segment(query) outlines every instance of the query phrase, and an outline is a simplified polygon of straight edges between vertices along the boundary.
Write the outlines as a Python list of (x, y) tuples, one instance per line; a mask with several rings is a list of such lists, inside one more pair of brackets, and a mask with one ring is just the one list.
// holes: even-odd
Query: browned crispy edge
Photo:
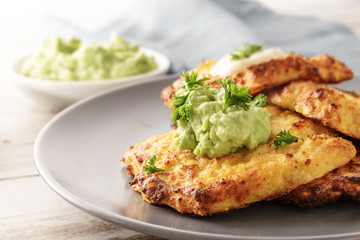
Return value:
[(280, 197), (279, 200), (284, 203), (306, 208), (316, 207), (320, 207), (330, 203), (336, 202), (341, 199), (348, 200), (352, 200), (360, 202), (360, 157), (356, 156), (352, 161), (340, 168), (334, 170), (323, 177), (315, 180), (307, 184), (301, 185), (289, 193)]
[[(139, 187), (139, 191), (143, 196), (144, 200), (153, 205), (168, 205), (168, 203), (164, 203), (163, 200), (179, 193), (187, 197), (186, 199), (178, 198), (177, 201), (178, 208), (172, 207), (183, 214), (194, 214), (202, 216), (211, 215), (218, 212), (212, 212), (210, 206), (220, 201), (224, 198), (237, 196), (236, 197), (239, 202), (244, 200), (250, 193), (243, 188), (246, 183), (245, 180), (236, 181), (231, 179), (222, 179), (209, 185), (203, 189), (197, 188), (193, 186), (187, 186), (176, 188), (169, 187), (165, 182), (156, 175), (148, 176), (143, 173), (136, 175), (130, 185), (133, 186)], [(248, 203), (241, 206), (237, 206), (235, 209), (248, 207)], [(232, 209), (227, 209), (226, 211), (234, 210)]]

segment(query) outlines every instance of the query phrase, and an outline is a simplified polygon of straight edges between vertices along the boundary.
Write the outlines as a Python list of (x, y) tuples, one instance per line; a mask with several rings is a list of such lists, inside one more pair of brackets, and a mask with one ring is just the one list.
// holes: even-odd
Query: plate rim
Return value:
[(121, 215), (112, 212), (101, 208), (82, 199), (68, 190), (57, 181), (46, 167), (43, 166), (39, 156), (40, 146), (42, 140), (47, 133), (48, 129), (60, 119), (66, 116), (79, 107), (90, 102), (112, 93), (125, 89), (135, 87), (139, 85), (148, 84), (152, 82), (157, 82), (175, 79), (180, 75), (176, 74), (171, 74), (152, 78), (145, 82), (131, 82), (93, 95), (79, 101), (66, 108), (54, 116), (40, 131), (35, 141), (34, 146), (33, 155), (36, 168), (42, 178), (50, 188), (58, 194), (62, 198), (74, 206), (85, 212), (109, 222), (111, 222), (131, 230), (155, 236), (182, 239), (189, 239), (189, 237), (195, 237), (198, 239), (215, 239), (238, 240), (250, 239), (253, 240), (282, 240), (287, 239), (291, 240), (326, 239), (350, 239), (360, 236), (360, 231), (356, 232), (339, 234), (308, 236), (279, 236), (275, 237), (271, 236), (250, 236), (228, 235), (212, 233), (198, 232), (188, 230), (176, 229), (151, 223), (148, 223)]

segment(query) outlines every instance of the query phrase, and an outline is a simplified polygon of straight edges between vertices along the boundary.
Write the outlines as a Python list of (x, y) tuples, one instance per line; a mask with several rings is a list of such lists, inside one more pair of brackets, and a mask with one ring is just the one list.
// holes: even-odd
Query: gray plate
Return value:
[[(303, 209), (281, 204), (275, 201), (255, 204), (247, 208), (207, 217), (201, 217), (182, 215), (167, 207), (152, 206), (144, 202), (140, 194), (134, 192), (128, 183), (131, 179), (126, 172), (124, 164), (119, 162), (126, 149), (131, 145), (151, 136), (162, 134), (170, 129), (170, 112), (160, 100), (160, 91), (173, 81), (175, 77), (157, 78), (149, 83), (127, 85), (83, 101), (65, 110), (54, 118), (40, 133), (35, 145), (35, 162), (40, 173), (47, 183), (61, 196), (72, 204), (89, 213), (127, 228), (157, 236), (179, 239), (340, 239), (353, 239), (360, 236), (360, 206), (352, 202), (342, 202), (321, 208)], [(353, 80), (341, 85), (342, 88), (360, 90), (358, 80)]]

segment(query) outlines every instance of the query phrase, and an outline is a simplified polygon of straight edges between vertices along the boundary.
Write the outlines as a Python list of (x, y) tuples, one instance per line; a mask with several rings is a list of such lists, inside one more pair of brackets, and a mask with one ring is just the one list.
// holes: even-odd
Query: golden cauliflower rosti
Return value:
[(341, 199), (350, 200), (354, 200), (360, 202), (360, 156), (357, 156), (348, 163), (340, 168), (336, 169), (322, 177), (315, 180), (307, 184), (298, 187), (289, 193), (281, 197), (280, 196), (280, 201), (286, 203), (302, 207), (319, 207), (331, 202), (335, 202)]
[(310, 81), (297, 81), (291, 83), (280, 89), (273, 90), (267, 94), (268, 98), (268, 101), (284, 108), (292, 110), (310, 118), (320, 121), (322, 124), (354, 138), (360, 139), (360, 96), (354, 93), (349, 93), (324, 84), (317, 83)]
[[(135, 190), (141, 193), (145, 201), (154, 204), (167, 205), (182, 213), (191, 213), (199, 215), (210, 215), (216, 213), (244, 207), (251, 203), (280, 196), (294, 189), (298, 186), (309, 182), (324, 175), (328, 172), (349, 162), (355, 155), (355, 148), (351, 142), (336, 136), (334, 132), (319, 124), (290, 111), (286, 111), (274, 106), (265, 106), (271, 114), (272, 133), (267, 143), (251, 150), (244, 148), (235, 153), (216, 158), (198, 157), (189, 151), (180, 151), (174, 146), (173, 137), (173, 131), (146, 140), (132, 146), (126, 153), (122, 160), (127, 166), (128, 173), (135, 176), (131, 184)], [(304, 139), (276, 150), (273, 143), (276, 134), (285, 129), (289, 130), (294, 135)], [(153, 155), (157, 156), (156, 166), (165, 169), (174, 168), (170, 171), (146, 174), (143, 168)]]

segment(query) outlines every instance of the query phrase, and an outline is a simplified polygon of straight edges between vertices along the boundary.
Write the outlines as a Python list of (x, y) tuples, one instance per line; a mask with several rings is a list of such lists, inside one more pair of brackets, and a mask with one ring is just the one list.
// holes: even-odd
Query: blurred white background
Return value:
[[(75, 24), (88, 31), (93, 31), (102, 27), (114, 20), (126, 10), (127, 6), (137, 0), (56, 0), (12, 0), (10, 1), (1, 1), (0, 6), (0, 19), (1, 39), (2, 47), (8, 48), (11, 46), (17, 49), (35, 44), (33, 40), (34, 29), (40, 17), (44, 15), (56, 16), (67, 20)], [(360, 15), (353, 6), (360, 6), (360, 1), (356, 0), (294, 0), (290, 1), (286, 0), (260, 0), (263, 4), (276, 11), (287, 14), (309, 15), (341, 21), (353, 25), (350, 27), (360, 27)]]

